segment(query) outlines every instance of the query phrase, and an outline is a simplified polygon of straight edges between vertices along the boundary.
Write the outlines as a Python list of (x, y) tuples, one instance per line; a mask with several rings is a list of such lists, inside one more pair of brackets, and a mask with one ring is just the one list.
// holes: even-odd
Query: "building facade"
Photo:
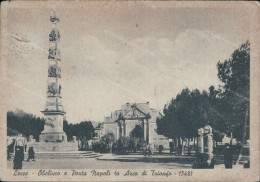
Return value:
[(117, 140), (121, 137), (132, 137), (131, 133), (138, 124), (143, 131), (143, 137), (144, 141), (148, 144), (152, 144), (156, 149), (160, 145), (164, 145), (164, 148), (169, 148), (169, 142), (167, 138), (162, 135), (158, 135), (156, 130), (157, 128), (156, 122), (156, 118), (160, 116), (158, 111), (150, 107), (149, 102), (145, 103), (127, 103), (123, 105), (120, 110), (117, 110), (111, 113), (111, 116), (105, 117), (104, 121), (101, 126), (101, 131), (98, 133), (102, 136), (108, 133), (113, 133), (116, 137)]

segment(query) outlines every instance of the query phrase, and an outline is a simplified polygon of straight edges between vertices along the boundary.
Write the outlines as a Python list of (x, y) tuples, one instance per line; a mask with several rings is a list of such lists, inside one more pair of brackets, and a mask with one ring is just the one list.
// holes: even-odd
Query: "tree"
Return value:
[(201, 92), (197, 89), (191, 91), (187, 88), (182, 90), (182, 92), (176, 96), (176, 98), (171, 100), (170, 104), (164, 108), (163, 112), (163, 116), (157, 119), (157, 127), (158, 127), (157, 131), (161, 134), (165, 135), (166, 137), (173, 138), (177, 137), (190, 138), (197, 136), (197, 132), (198, 128), (202, 127), (213, 117), (208, 114), (208, 110), (210, 109), (209, 97), (206, 91)]
[(161, 117), (157, 118), (157, 129), (158, 133), (170, 138), (175, 138), (190, 139), (194, 137), (198, 137), (198, 129), (205, 126), (207, 124), (211, 125), (213, 129), (213, 136), (215, 140), (221, 140), (223, 136), (222, 134), (223, 128), (219, 126), (222, 122), (222, 117), (218, 110), (219, 105), (218, 92), (212, 85), (209, 89), (209, 92), (203, 91), (201, 92), (197, 89), (191, 91), (187, 88), (182, 90), (180, 94), (177, 95), (175, 99), (172, 99), (170, 103), (164, 108), (163, 113)]
[(68, 124), (68, 121), (65, 119), (64, 118), (63, 124), (64, 130), (67, 135), (68, 139), (71, 140), (72, 140), (72, 136), (76, 136), (78, 140), (90, 140), (94, 135), (95, 128), (93, 126), (91, 121), (83, 121), (79, 123), (75, 124)]
[(25, 111), (19, 110), (15, 110), (14, 112), (12, 111), (8, 111), (7, 114), (7, 135), (9, 136), (14, 135), (18, 135), (16, 134), (20, 133), (26, 136), (27, 138), (29, 135), (33, 135), (36, 140), (39, 140), (39, 136), (41, 132), (44, 128), (44, 124), (45, 120), (43, 118), (37, 117), (34, 115), (23, 112)]
[[(218, 75), (219, 79), (224, 83), (223, 88), (221, 91), (221, 96), (223, 109), (222, 112), (224, 114), (226, 121), (227, 129), (234, 134), (234, 138), (235, 136), (244, 146), (246, 138), (249, 138), (249, 122), (250, 102), (250, 89), (249, 91), (250, 85), (250, 44), (247, 40), (246, 42), (239, 46), (239, 48), (232, 53), (231, 58), (226, 60), (223, 62), (218, 62), (217, 66), (218, 70)], [(240, 155), (242, 151), (241, 149)]]
[(115, 137), (113, 133), (109, 133), (105, 134), (105, 135), (101, 137), (100, 143), (104, 143), (108, 145), (113, 143), (114, 141), (115, 143)]
[[(249, 111), (249, 106), (250, 94), (249, 90), (250, 84), (250, 44), (247, 40), (247, 42), (243, 44), (236, 50), (232, 54), (230, 59), (224, 61), (223, 63), (219, 62), (217, 66), (218, 68), (218, 76), (220, 80), (224, 83), (223, 88), (221, 91), (221, 96), (223, 109), (222, 112), (225, 116), (226, 120), (226, 125), (228, 126), (229, 132), (233, 132), (234, 136), (240, 141), (243, 142), (247, 138), (243, 138), (244, 135), (243, 130), (249, 126), (249, 116), (250, 115), (246, 116)], [(246, 131), (249, 132), (249, 130)]]
[[(135, 139), (131, 137), (121, 137), (114, 143), (113, 147), (114, 149), (114, 153), (119, 154), (129, 154), (131, 152), (136, 152), (137, 150), (138, 141)], [(143, 140), (139, 140), (142, 141), (143, 143)]]
[[(17, 111), (8, 111), (7, 114), (7, 131), (8, 136), (15, 135), (19, 133), (21, 133), (27, 137), (32, 134), (36, 140), (39, 140), (39, 136), (44, 129), (45, 120), (44, 118), (36, 117), (35, 115), (26, 113), (24, 111), (20, 110), (15, 110)], [(95, 130), (93, 126), (91, 121), (82, 121), (81, 123), (73, 124), (68, 124), (68, 120), (64, 119), (63, 124), (63, 128), (69, 140), (72, 140), (72, 136), (76, 136), (78, 139), (82, 139), (89, 140), (94, 136), (94, 132)]]
[(144, 138), (144, 132), (143, 128), (139, 125), (136, 125), (134, 129), (131, 131), (130, 136), (134, 138), (139, 138), (140, 139)]
[(96, 152), (104, 153), (107, 153), (111, 151), (112, 151), (112, 145), (115, 141), (115, 137), (113, 133), (108, 133), (103, 136), (101, 138), (99, 142), (100, 143), (94, 143), (92, 148), (94, 148), (92, 149)]

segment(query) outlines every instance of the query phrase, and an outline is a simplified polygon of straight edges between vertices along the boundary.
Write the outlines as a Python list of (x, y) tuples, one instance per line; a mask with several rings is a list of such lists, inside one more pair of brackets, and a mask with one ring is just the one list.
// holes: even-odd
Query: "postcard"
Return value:
[(260, 9), (259, 2), (182, 1), (39, 1), (32, 1), (5, 1), (1, 3), (1, 51), (0, 74), (1, 98), (0, 111), (1, 123), (0, 127), (1, 161), (0, 180), (5, 181), (259, 181), (259, 128), (260, 68), (259, 55)]

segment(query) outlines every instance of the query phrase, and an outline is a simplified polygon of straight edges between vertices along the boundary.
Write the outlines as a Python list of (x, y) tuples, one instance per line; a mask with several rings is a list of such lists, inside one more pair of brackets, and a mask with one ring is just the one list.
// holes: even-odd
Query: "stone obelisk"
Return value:
[(63, 129), (63, 120), (65, 112), (64, 112), (62, 104), (61, 89), (61, 85), (60, 81), (61, 77), (61, 73), (60, 62), (61, 64), (59, 44), (60, 38), (60, 34), (57, 26), (60, 21), (58, 17), (55, 14), (50, 17), (50, 22), (52, 23), (52, 27), (51, 31), (49, 35), (49, 48), (48, 61), (49, 65), (48, 70), (48, 79), (47, 98), (45, 110), (41, 112), (45, 115), (45, 122), (44, 129), (41, 133), (40, 137), (40, 142), (67, 142), (67, 137)]

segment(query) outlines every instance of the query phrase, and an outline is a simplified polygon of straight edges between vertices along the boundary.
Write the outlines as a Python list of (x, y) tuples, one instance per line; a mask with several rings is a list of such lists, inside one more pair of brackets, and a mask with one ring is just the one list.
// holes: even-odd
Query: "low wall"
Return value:
[(32, 146), (33, 147), (35, 152), (61, 152), (74, 151), (78, 151), (78, 143), (76, 142), (34, 142), (32, 143), (28, 143), (28, 147)]

